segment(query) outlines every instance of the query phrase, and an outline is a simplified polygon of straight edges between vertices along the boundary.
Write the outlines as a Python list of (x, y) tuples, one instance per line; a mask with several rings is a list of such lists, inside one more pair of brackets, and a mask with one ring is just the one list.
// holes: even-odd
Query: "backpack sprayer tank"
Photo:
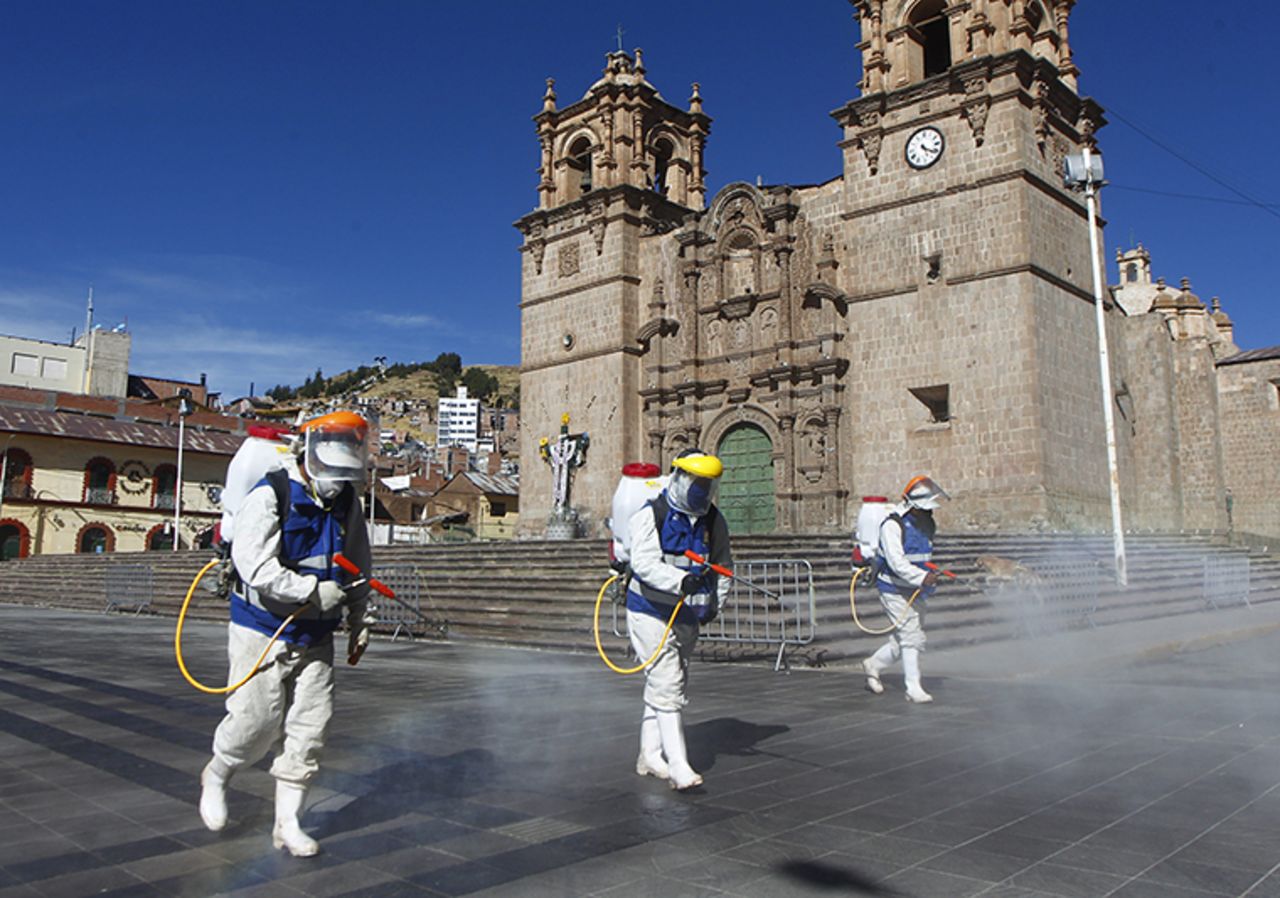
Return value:
[(221, 543), (229, 544), (234, 536), (234, 520), (236, 512), (254, 486), (270, 471), (283, 466), (289, 451), (289, 445), (286, 439), (291, 431), (286, 427), (267, 424), (252, 424), (247, 429), (247, 436), (229, 463), (221, 499), (223, 512), (219, 529)]
[(864, 567), (872, 563), (878, 554), (879, 540), (879, 533), (881, 525), (890, 512), (891, 505), (885, 496), (864, 496), (857, 518), (852, 557), (852, 567), (856, 569)]

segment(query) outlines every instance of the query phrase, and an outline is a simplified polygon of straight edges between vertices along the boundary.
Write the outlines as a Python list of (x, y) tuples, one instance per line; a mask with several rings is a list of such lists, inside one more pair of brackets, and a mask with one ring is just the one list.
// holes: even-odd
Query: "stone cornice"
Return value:
[[(647, 214), (636, 220), (643, 225), (650, 219), (677, 226), (690, 215), (696, 215), (700, 211), (673, 202), (658, 193), (627, 184), (595, 189), (574, 200), (546, 209), (536, 209), (513, 222), (513, 226), (527, 237), (540, 226), (544, 231), (549, 226), (581, 215), (591, 218), (602, 204), (606, 209), (620, 199), (630, 210), (646, 210)], [(613, 219), (620, 217), (620, 213), (614, 213)]]
[[(873, 125), (885, 115), (930, 99), (965, 95), (965, 81), (977, 77), (992, 80), (1004, 75), (1017, 74), (1020, 86), (1017, 92), (1002, 92), (1001, 98), (1020, 92), (1035, 100), (1031, 93), (1037, 83), (1047, 85), (1048, 100), (1068, 123), (1079, 121), (1082, 112), (1094, 120), (1096, 129), (1105, 125), (1101, 106), (1091, 99), (1079, 95), (1063, 81), (1057, 68), (1050, 62), (1020, 49), (996, 56), (989, 56), (955, 65), (946, 72), (893, 91), (876, 92), (850, 101), (829, 114), (843, 127), (856, 128), (863, 124)], [(921, 119), (913, 117), (913, 122), (918, 124)]]
[(588, 352), (575, 353), (566, 358), (560, 358), (539, 363), (522, 364), (520, 368), (521, 375), (546, 369), (571, 365), (581, 362), (612, 355), (626, 355), (637, 356), (641, 354), (641, 350), (635, 347), (623, 345), (625, 346), (611, 346)]
[(531, 298), (520, 303), (519, 308), (524, 309), (575, 294), (585, 292), (600, 287), (615, 284), (629, 284), (638, 287), (642, 282), (639, 277), (627, 275), (615, 275), (594, 280), (561, 290)]
[[(1087, 218), (1087, 210), (1081, 202), (1071, 199), (1074, 195), (1063, 187), (1057, 187), (1026, 168), (1018, 168), (999, 173), (964, 184), (950, 186), (940, 190), (927, 192), (842, 213), (841, 219), (852, 220), (929, 201), (1015, 180), (1023, 180), (1068, 207), (1082, 218)], [(1099, 218), (1099, 226), (1105, 226), (1105, 220)]]

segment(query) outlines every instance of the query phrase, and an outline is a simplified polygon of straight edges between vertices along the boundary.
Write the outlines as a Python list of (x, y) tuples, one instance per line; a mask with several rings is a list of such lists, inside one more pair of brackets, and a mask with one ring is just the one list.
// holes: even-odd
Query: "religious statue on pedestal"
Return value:
[(566, 412), (562, 415), (560, 432), (553, 444), (546, 436), (540, 440), (539, 451), (541, 458), (550, 464), (553, 474), (552, 511), (548, 521), (547, 538), (552, 539), (568, 539), (578, 535), (578, 515), (569, 505), (572, 470), (585, 464), (586, 454), (590, 441), (587, 433), (569, 434), (570, 415)]

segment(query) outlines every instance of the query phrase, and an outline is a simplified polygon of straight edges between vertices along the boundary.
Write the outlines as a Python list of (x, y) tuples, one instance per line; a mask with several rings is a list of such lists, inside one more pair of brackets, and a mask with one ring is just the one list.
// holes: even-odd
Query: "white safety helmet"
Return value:
[(316, 417), (301, 425), (304, 442), (304, 464), (307, 475), (322, 493), (336, 494), (344, 482), (359, 483), (364, 479), (366, 466), (368, 423), (360, 415), (347, 411), (338, 411)]
[(911, 507), (922, 510), (931, 511), (938, 508), (942, 500), (950, 500), (949, 495), (927, 475), (918, 475), (909, 481), (903, 491), (903, 499)]
[(708, 512), (714, 500), (717, 484), (725, 468), (719, 458), (696, 449), (688, 449), (681, 452), (672, 462), (672, 470), (666, 491), (670, 505), (678, 511), (700, 517)]

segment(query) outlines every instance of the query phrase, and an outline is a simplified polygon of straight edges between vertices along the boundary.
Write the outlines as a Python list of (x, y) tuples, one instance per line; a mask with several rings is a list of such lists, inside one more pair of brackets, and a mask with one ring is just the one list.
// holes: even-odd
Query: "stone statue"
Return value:
[(540, 440), (539, 451), (541, 458), (550, 464), (553, 476), (552, 509), (548, 524), (547, 537), (551, 539), (567, 539), (577, 536), (577, 514), (569, 505), (573, 469), (585, 465), (586, 453), (590, 442), (588, 433), (569, 434), (570, 415), (566, 412), (562, 415), (560, 432), (553, 444), (546, 436)]

